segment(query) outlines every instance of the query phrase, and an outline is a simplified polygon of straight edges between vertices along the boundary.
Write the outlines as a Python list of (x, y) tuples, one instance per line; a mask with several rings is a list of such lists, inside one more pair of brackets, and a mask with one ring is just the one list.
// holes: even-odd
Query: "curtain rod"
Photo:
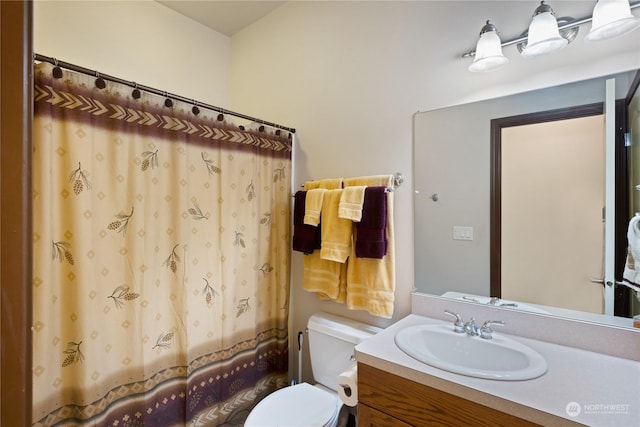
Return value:
[(100, 73), (97, 71), (66, 62), (50, 57), (35, 53), (33, 58), (38, 61), (47, 62), (59, 67), (89, 75), (95, 76), (99, 78), (128, 86), (137, 89), (193, 105), (197, 107), (202, 107), (211, 110), (230, 115), (255, 122), (272, 127), (288, 131), (292, 133), (296, 132), (295, 128), (291, 128), (239, 113), (204, 103), (191, 99), (163, 91), (131, 81), (129, 81), (116, 77)]

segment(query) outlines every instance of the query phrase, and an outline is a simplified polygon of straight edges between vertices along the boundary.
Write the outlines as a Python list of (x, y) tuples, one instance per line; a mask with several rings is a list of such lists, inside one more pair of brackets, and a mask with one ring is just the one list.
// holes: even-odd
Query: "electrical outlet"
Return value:
[(454, 226), (453, 229), (453, 239), (456, 240), (469, 240), (469, 241), (473, 240), (473, 227), (465, 226)]

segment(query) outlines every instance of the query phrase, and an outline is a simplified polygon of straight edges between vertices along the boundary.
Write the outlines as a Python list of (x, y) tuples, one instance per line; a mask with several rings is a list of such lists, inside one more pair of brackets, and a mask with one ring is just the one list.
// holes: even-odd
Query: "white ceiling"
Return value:
[[(432, 1), (437, 11), (444, 16), (450, 16), (450, 12), (458, 14), (457, 26), (449, 25), (450, 29), (445, 35), (449, 45), (463, 45), (474, 49), (478, 34), (485, 20), (489, 18), (497, 25), (503, 40), (517, 38), (527, 28), (534, 10), (540, 1), (486, 1), (482, 0), (450, 1)], [(220, 33), (231, 36), (265, 16), (275, 9), (283, 5), (287, 1), (255, 0), (155, 0), (159, 3)], [(595, 1), (565, 0), (554, 0), (552, 5), (558, 17), (567, 16), (576, 19), (588, 17), (592, 12)]]
[(285, 1), (272, 1), (268, 0), (260, 1), (253, 1), (237, 0), (233, 1), (213, 0), (156, 0), (157, 2), (218, 32), (230, 36), (262, 18), (276, 8), (285, 3)]

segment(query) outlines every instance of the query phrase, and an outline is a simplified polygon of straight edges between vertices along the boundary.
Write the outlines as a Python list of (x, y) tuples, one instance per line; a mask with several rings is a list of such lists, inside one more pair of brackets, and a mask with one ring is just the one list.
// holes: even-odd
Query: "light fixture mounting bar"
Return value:
[[(572, 21), (568, 23), (557, 26), (560, 31), (578, 26), (592, 21), (592, 15), (587, 17)], [(502, 42), (500, 46), (504, 47), (526, 41), (528, 36), (524, 35), (517, 38), (512, 39)], [(475, 57), (475, 49), (474, 49), (461, 55), (462, 58)], [(637, 2), (630, 3), (630, 8), (633, 9), (640, 7), (640, 1), (635, 1)]]

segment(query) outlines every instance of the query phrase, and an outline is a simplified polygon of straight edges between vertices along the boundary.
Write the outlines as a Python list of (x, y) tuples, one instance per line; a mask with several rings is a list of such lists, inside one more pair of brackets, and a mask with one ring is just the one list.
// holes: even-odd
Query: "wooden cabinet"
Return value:
[(362, 363), (358, 363), (358, 427), (461, 426), (534, 426), (539, 425), (523, 419), (433, 388), (389, 373)]
[(360, 403), (358, 405), (358, 427), (411, 427), (412, 425), (404, 422), (385, 413), (372, 408), (364, 404)]

